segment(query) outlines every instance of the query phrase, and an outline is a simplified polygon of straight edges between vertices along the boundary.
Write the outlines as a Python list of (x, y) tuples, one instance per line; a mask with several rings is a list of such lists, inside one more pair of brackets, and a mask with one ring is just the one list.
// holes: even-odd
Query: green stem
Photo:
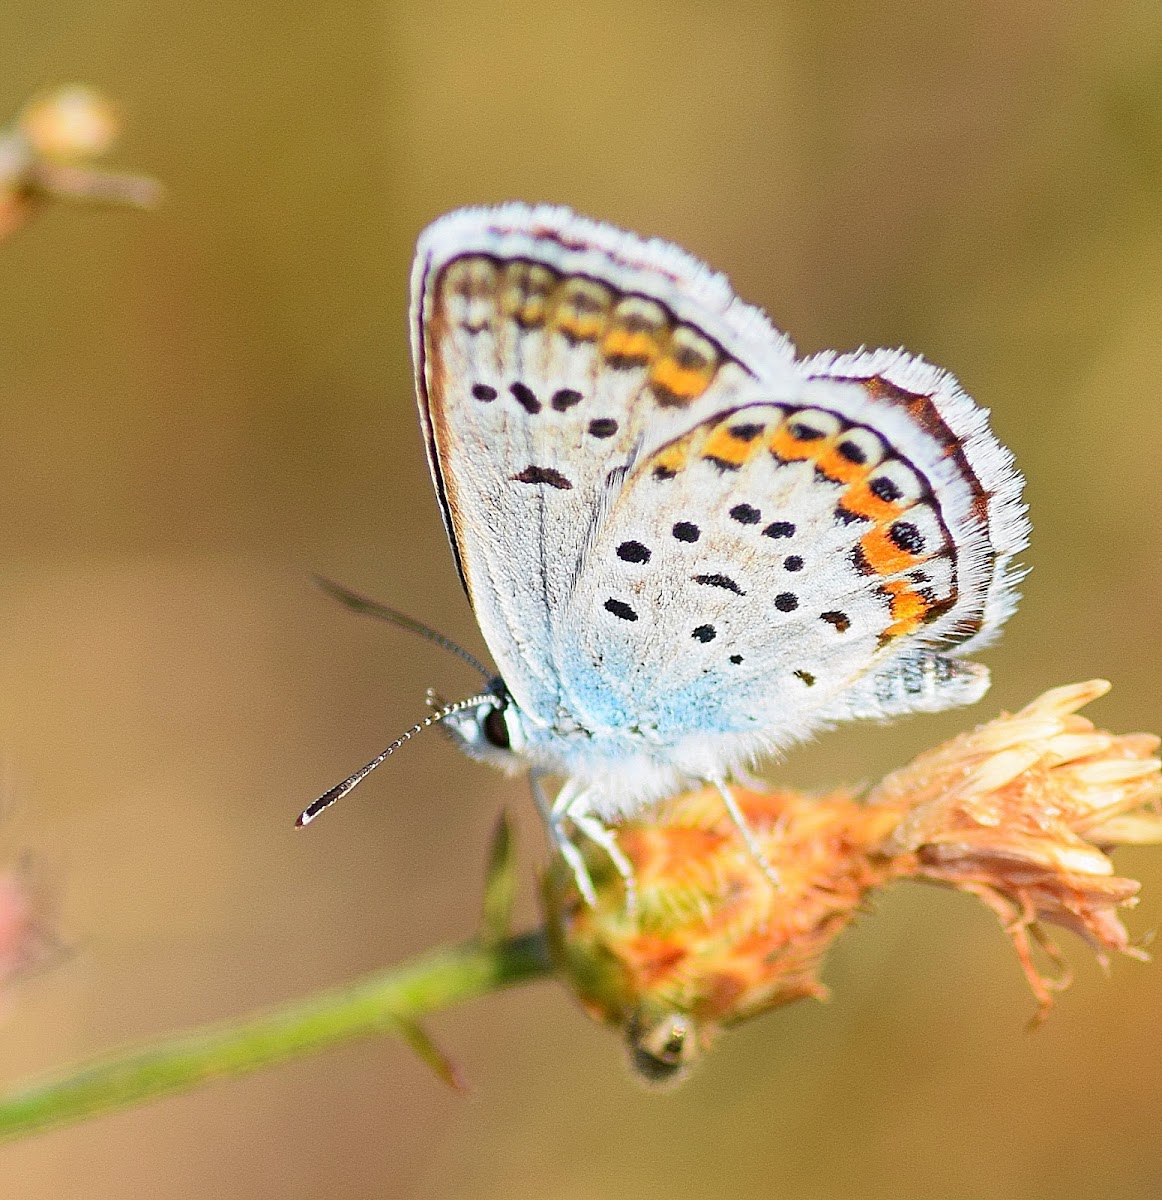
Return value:
[(55, 1073), (0, 1096), (0, 1141), (44, 1130), (224, 1078), (232, 1078), (357, 1038), (376, 1034), (408, 1032), (424, 1014), (503, 988), (546, 976), (552, 971), (542, 932), (537, 931), (491, 944), (476, 940), (430, 952), (409, 963), (368, 975), (346, 986), (291, 1002), (261, 1013), (90, 1060), (65, 1073)]

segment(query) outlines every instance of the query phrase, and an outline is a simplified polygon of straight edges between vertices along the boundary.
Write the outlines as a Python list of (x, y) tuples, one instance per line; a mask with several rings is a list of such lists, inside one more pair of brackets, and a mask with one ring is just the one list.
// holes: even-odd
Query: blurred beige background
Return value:
[[(833, 734), (790, 759), (775, 777), (814, 787), (875, 777), (944, 736), (1054, 685), (1103, 674), (1116, 688), (1091, 714), (1116, 730), (1162, 728), (1158, 682), (1162, 607), (1162, 12), (1156, 4), (1086, 0), (693, 4), (601, 0), (585, 5), (426, 3), (271, 4), (9, 0), (0, 19), (0, 114), (43, 85), (85, 79), (121, 100), (129, 128), (116, 162), (156, 173), (171, 191), (156, 215), (56, 208), (0, 249), (0, 758), (14, 813), (0, 825), (0, 860), (30, 847), (55, 876), (71, 960), (24, 985), (0, 1036), (0, 1077), (12, 1080), (122, 1041), (216, 1019), (334, 983), (473, 929), (487, 834), (502, 804), (520, 814), (526, 885), (543, 848), (524, 789), (460, 758), (436, 735), (416, 743), (309, 833), (291, 828), (297, 810), (422, 714), (425, 687), (458, 695), (475, 681), (454, 659), (330, 605), (307, 581), (319, 569), (481, 647), (444, 541), (413, 411), (405, 316), (410, 247), (423, 224), (454, 205), (514, 198), (551, 200), (682, 244), (730, 273), (743, 297), (762, 304), (803, 349), (901, 343), (958, 372), (1025, 470), (1035, 529), (1024, 606), (989, 659), (997, 682), (978, 711)], [(617, 1044), (548, 983), (442, 1015), (431, 1028), (475, 1084), (471, 1100), (449, 1094), (398, 1044), (376, 1042), (2, 1150), (3, 1194), (35, 1199), (120, 1197), (682, 1198), (895, 1200), (1158, 1196), (1162, 1190), (1162, 964), (1115, 963), (1108, 981), (1074, 942), (1078, 979), (1040, 1033), (1022, 1032), (1035, 1006), (995, 919), (967, 898), (911, 886), (893, 892), (840, 944), (827, 969), (833, 1003), (785, 1009), (729, 1036), (684, 1090), (657, 1097), (630, 1082)], [(1120, 851), (1119, 867), (1147, 885), (1130, 927), (1140, 936), (1162, 921), (1162, 851)]]

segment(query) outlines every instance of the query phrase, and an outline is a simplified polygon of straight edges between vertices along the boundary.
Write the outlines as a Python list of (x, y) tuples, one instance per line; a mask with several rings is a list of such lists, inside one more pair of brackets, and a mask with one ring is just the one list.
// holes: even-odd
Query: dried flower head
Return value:
[(618, 844), (634, 866), (639, 898), (633, 911), (626, 907), (621, 879), (597, 846), (583, 846), (598, 896), (595, 908), (584, 904), (563, 861), (553, 862), (544, 881), (548, 928), (557, 962), (590, 1015), (623, 1031), (635, 1070), (654, 1083), (678, 1079), (720, 1029), (797, 998), (826, 996), (818, 971), (827, 948), (853, 918), (870, 891), (898, 878), (913, 877), (964, 889), (986, 901), (1009, 930), (1044, 1015), (1061, 980), (1047, 979), (1032, 962), (1031, 937), (1060, 961), (1040, 922), (1053, 922), (1077, 931), (1098, 949), (1145, 957), (1132, 947), (1115, 909), (1133, 903), (1138, 883), (1116, 877), (1106, 851), (1117, 843), (1162, 841), (1157, 738), (1142, 734), (1119, 737), (1098, 731), (1075, 711), (1109, 689), (1097, 681), (1050, 691), (1014, 716), (1005, 715), (924, 755), (887, 778), (862, 801), (845, 792), (816, 798), (785, 790), (765, 793), (735, 788), (733, 794), (780, 882), (777, 890), (748, 850), (713, 788), (685, 794), (616, 828)]
[(9, 128), (0, 129), (0, 240), (17, 230), (50, 199), (151, 208), (161, 200), (162, 192), (159, 183), (146, 177), (94, 169), (91, 162), (109, 152), (120, 132), (120, 121), (112, 104), (96, 90), (80, 84), (51, 90), (29, 101)]
[(1036, 969), (1029, 939), (1041, 945), (1057, 965), (1064, 961), (1041, 923), (1065, 926), (1092, 944), (1104, 964), (1107, 950), (1145, 959), (1144, 952), (1132, 946), (1116, 909), (1136, 904), (1137, 881), (1117, 877), (1107, 851), (1120, 844), (1162, 842), (1159, 738), (1145, 734), (1117, 736), (1098, 730), (1076, 710), (1109, 691), (1109, 684), (1100, 680), (1051, 690), (1013, 716), (1003, 716), (920, 757), (904, 769), (887, 777), (867, 800), (905, 814), (883, 849), (910, 864), (908, 873), (975, 893), (996, 912), (1015, 943), (1022, 966), (1039, 1002), (1038, 1021), (1052, 1005), (1052, 992), (1068, 984), (1068, 974), (1052, 979)]
[(892, 865), (865, 852), (881, 841), (896, 823), (892, 814), (863, 807), (844, 794), (814, 799), (788, 791), (762, 793), (734, 788), (735, 799), (781, 881), (777, 891), (747, 848), (714, 788), (678, 796), (657, 810), (618, 826), (616, 840), (635, 868), (637, 908), (627, 910), (620, 876), (594, 846), (584, 847), (597, 894), (597, 907), (584, 905), (563, 862), (555, 862), (545, 880), (550, 932), (557, 959), (589, 1014), (625, 1031), (633, 1066), (654, 1083), (676, 1078), (712, 1041), (718, 1029), (794, 999), (826, 995), (818, 979), (819, 961), (835, 936), (850, 922), (867, 890), (889, 878)]

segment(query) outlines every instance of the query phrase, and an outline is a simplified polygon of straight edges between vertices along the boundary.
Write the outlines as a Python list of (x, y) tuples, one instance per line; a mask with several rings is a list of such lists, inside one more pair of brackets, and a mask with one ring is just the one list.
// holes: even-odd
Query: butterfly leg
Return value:
[(727, 785), (720, 780), (712, 780), (712, 784), (720, 793), (727, 811), (743, 839), (752, 857), (776, 891), (780, 889), (781, 883), (779, 875), (762, 850), (750, 826)]
[(613, 831), (590, 813), (581, 808), (583, 796), (577, 796), (568, 812), (569, 818), (578, 829), (594, 843), (603, 848), (624, 882), (626, 912), (631, 918), (637, 913), (637, 888), (633, 865), (618, 845)]
[(595, 890), (588, 869), (580, 852), (564, 830), (564, 820), (567, 815), (566, 806), (561, 805), (561, 797), (566, 796), (567, 801), (573, 798), (569, 783), (565, 784), (555, 803), (549, 803), (542, 782), (545, 773), (534, 768), (529, 773), (530, 788), (536, 805), (545, 823), (553, 847), (562, 857), (571, 870), (580, 893), (590, 908), (595, 908), (597, 901)]

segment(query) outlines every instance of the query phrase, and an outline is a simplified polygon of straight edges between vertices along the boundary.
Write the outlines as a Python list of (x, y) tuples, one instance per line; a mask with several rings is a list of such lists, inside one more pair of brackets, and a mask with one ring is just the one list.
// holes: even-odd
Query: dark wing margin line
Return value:
[(454, 528), (451, 511), (435, 441), (435, 431), (427, 385), (426, 371), (427, 355), (425, 325), (425, 311), (427, 303), (432, 260), (429, 255), (424, 271), (418, 299), (416, 349), (418, 360), (415, 367), (418, 398), (422, 411), (426, 447), (437, 499), (456, 568), (462, 586), (471, 603), (471, 596)]

